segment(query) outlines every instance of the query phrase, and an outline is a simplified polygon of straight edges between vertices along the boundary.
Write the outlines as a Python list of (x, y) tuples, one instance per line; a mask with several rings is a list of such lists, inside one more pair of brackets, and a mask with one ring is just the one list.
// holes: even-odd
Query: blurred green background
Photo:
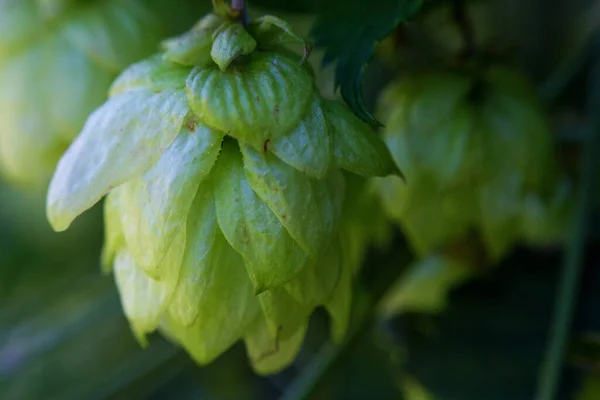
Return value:
[[(396, 229), (389, 246), (369, 250), (356, 286), (352, 327), (346, 342), (336, 348), (329, 342), (328, 323), (324, 311), (314, 314), (303, 349), (292, 366), (280, 374), (266, 378), (256, 376), (249, 367), (244, 348), (239, 343), (209, 366), (199, 367), (182, 351), (156, 334), (145, 351), (136, 342), (123, 315), (113, 278), (100, 273), (99, 258), (103, 237), (101, 205), (84, 215), (65, 233), (53, 233), (46, 220), (44, 195), (23, 192), (0, 180), (0, 400), (53, 399), (279, 399), (537, 400), (542, 386), (553, 385), (558, 389), (555, 399), (600, 400), (600, 238), (596, 171), (600, 157), (596, 139), (600, 134), (600, 30), (600, 2), (589, 0), (484, 0), (469, 2), (474, 29), (493, 54), (500, 53), (524, 70), (538, 88), (549, 110), (562, 164), (578, 182), (575, 229), (559, 244), (544, 248), (516, 247), (501, 263), (473, 280), (451, 288), (434, 272), (425, 286), (415, 286), (420, 297), (442, 296), (442, 311), (434, 313), (407, 312), (388, 319), (376, 313), (383, 295), (414, 259), (402, 232)], [(452, 16), (442, 11), (451, 1), (426, 1), (429, 12), (394, 30), (392, 38), (405, 38), (399, 43), (382, 42), (364, 76), (366, 105), (371, 111), (383, 86), (409, 64), (425, 63), (458, 51), (463, 40)], [(266, 10), (284, 14), (301, 34), (308, 34), (316, 15), (293, 13), (310, 9), (312, 2), (280, 2), (261, 0), (254, 12)], [(574, 302), (567, 328), (566, 354), (552, 358), (548, 344), (559, 305)], [(321, 68), (316, 81), (326, 96), (335, 97), (333, 67)], [(544, 383), (544, 367), (559, 359), (560, 381)], [(319, 68), (324, 51), (316, 49), (310, 61)], [(565, 281), (574, 280), (571, 290), (563, 294)]]

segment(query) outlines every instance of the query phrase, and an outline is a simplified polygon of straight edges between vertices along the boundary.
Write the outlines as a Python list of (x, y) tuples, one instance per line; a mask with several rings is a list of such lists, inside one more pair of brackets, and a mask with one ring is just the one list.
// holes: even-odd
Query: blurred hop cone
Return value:
[(89, 113), (105, 101), (110, 83), (128, 65), (154, 52), (160, 40), (178, 30), (171, 30), (173, 19), (180, 19), (182, 12), (166, 11), (165, 2), (154, 0), (3, 0), (0, 4), (0, 172), (12, 183), (34, 190), (45, 189), (60, 156), (81, 129)]
[(238, 340), (243, 339), (256, 372), (267, 374), (281, 370), (294, 359), (303, 340), (310, 314), (316, 306), (324, 305), (332, 317), (334, 339), (341, 339), (347, 326), (350, 302), (352, 263), (344, 259), (345, 251), (340, 233), (345, 188), (344, 170), (364, 177), (388, 175), (399, 172), (384, 142), (343, 105), (322, 98), (315, 86), (313, 73), (305, 60), (291, 51), (287, 45), (306, 46), (284, 20), (271, 16), (260, 17), (245, 27), (226, 11), (204, 17), (189, 32), (163, 42), (163, 52), (130, 66), (112, 84), (109, 100), (92, 113), (81, 132), (59, 162), (48, 192), (47, 213), (54, 230), (64, 231), (76, 217), (108, 194), (105, 203), (106, 240), (103, 256), (104, 269), (113, 270), (126, 314), (140, 342), (157, 328), (186, 349), (199, 364), (208, 363)]
[(424, 257), (448, 244), (463, 239), (476, 232), (486, 251), (488, 261), (497, 261), (517, 240), (542, 245), (559, 241), (564, 232), (571, 204), (569, 184), (559, 174), (553, 152), (553, 142), (546, 116), (534, 89), (526, 79), (517, 72), (503, 66), (490, 66), (479, 70), (424, 72), (407, 75), (391, 84), (380, 99), (379, 110), (380, 117), (385, 126), (384, 138), (395, 160), (407, 177), (407, 185), (388, 179), (378, 180), (380, 193), (387, 211), (400, 225), (420, 257)]

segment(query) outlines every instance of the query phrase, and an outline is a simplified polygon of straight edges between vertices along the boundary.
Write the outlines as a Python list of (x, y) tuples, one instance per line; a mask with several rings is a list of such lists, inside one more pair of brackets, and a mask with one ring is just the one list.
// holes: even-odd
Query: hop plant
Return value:
[(81, 129), (89, 113), (106, 100), (108, 88), (119, 72), (132, 63), (154, 52), (159, 41), (172, 32), (169, 23), (181, 16), (176, 12), (159, 12), (159, 8), (166, 8), (154, 1), (128, 0), (5, 0), (0, 2), (0, 122), (0, 172), (15, 184), (35, 189), (45, 188), (60, 156)]
[(306, 43), (281, 19), (267, 15), (243, 26), (231, 9), (219, 9), (200, 20), (189, 32), (163, 42), (162, 52), (130, 66), (112, 83), (109, 100), (91, 114), (81, 132), (59, 162), (48, 191), (47, 213), (54, 230), (64, 231), (74, 219), (108, 193), (104, 204), (106, 228), (103, 267), (113, 271), (125, 311), (135, 334), (143, 342), (147, 334), (157, 329), (185, 348), (198, 363), (208, 363), (239, 339), (243, 339), (254, 368), (261, 373), (276, 372), (291, 362), (300, 347), (312, 309), (323, 304), (332, 316), (334, 340), (342, 338), (349, 317), (352, 263), (345, 259), (339, 229), (343, 211), (345, 185), (344, 170), (362, 176), (385, 176), (398, 171), (383, 141), (342, 104), (323, 99), (314, 85), (313, 73), (303, 57), (289, 49), (296, 44), (306, 51)]
[(402, 227), (419, 256), (423, 257), (441, 249), (446, 245), (471, 237), (474, 231), (482, 243), (490, 261), (498, 260), (518, 239), (539, 245), (558, 240), (564, 232), (570, 208), (569, 184), (560, 177), (553, 152), (552, 138), (543, 108), (533, 88), (522, 75), (506, 67), (490, 66), (474, 73), (467, 71), (426, 72), (405, 77), (391, 84), (380, 99), (379, 112), (385, 126), (385, 140), (396, 161), (407, 177), (408, 182), (405, 186), (389, 180), (380, 181), (379, 189), (387, 211)]
[(351, 173), (346, 173), (346, 197), (342, 214), (341, 227), (341, 238), (345, 253), (344, 258), (350, 266), (352, 271), (357, 272), (361, 265), (369, 248), (373, 247), (379, 250), (383, 250), (391, 244), (393, 232), (393, 224), (384, 211), (377, 192), (377, 186), (374, 181)]

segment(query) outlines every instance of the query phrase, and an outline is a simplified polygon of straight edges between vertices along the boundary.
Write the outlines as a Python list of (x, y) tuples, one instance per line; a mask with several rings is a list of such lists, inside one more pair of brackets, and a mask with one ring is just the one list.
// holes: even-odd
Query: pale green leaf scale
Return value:
[(563, 176), (558, 183), (556, 188), (552, 191), (550, 196), (543, 197), (532, 193), (527, 193), (522, 200), (522, 205), (520, 231), (523, 239), (530, 243), (539, 243), (543, 244), (559, 242), (564, 234), (565, 228), (572, 217), (574, 197), (573, 194), (573, 183)]
[(275, 374), (282, 371), (286, 367), (296, 358), (302, 346), (306, 333), (308, 324), (306, 321), (291, 337), (284, 339), (274, 339), (270, 336), (263, 318), (258, 318), (244, 338), (246, 348), (252, 367), (257, 374), (264, 375), (268, 375)]
[(178, 37), (166, 40), (162, 43), (165, 50), (163, 54), (164, 59), (185, 66), (206, 65), (212, 62), (211, 51), (213, 44), (212, 36), (210, 31), (202, 30), (191, 30)]
[(102, 271), (106, 273), (112, 271), (114, 258), (118, 251), (125, 247), (125, 240), (121, 223), (121, 219), (119, 207), (119, 187), (106, 196), (104, 203), (104, 242), (101, 257), (101, 263)]
[(187, 91), (191, 108), (203, 122), (243, 142), (251, 144), (257, 149), (263, 149), (266, 143), (290, 133), (309, 110), (309, 103), (314, 98), (315, 88), (309, 73), (293, 59), (275, 53), (263, 52), (255, 53), (242, 63), (233, 64), (225, 71), (220, 71), (218, 67), (194, 68), (187, 80)]
[[(227, 243), (218, 226), (211, 182), (201, 183), (187, 221), (187, 243), (178, 286), (170, 308), (170, 315), (182, 326), (189, 326), (197, 320), (200, 324), (208, 325), (213, 320), (215, 326), (211, 335), (219, 335), (219, 325), (230, 324), (231, 330), (237, 332), (234, 336), (238, 337), (241, 331), (254, 317), (259, 308), (258, 300), (254, 297), (254, 290), (246, 270), (243, 258)], [(221, 319), (221, 315), (229, 315), (229, 322)]]
[[(242, 337), (258, 314), (260, 309), (241, 257), (227, 242), (216, 226), (214, 203), (210, 193), (205, 198), (201, 188), (196, 199), (201, 211), (197, 213), (192, 211), (188, 224), (188, 228), (197, 230), (188, 233), (188, 243), (178, 286), (171, 301), (168, 318), (160, 325), (160, 330), (173, 338), (185, 348), (199, 364), (209, 363)], [(214, 235), (207, 243), (209, 231)], [(210, 222), (202, 221), (207, 216)]]
[[(464, 154), (478, 144), (473, 142), (473, 111), (465, 100), (472, 86), (472, 79), (466, 76), (456, 80), (453, 75), (445, 73), (433, 73), (426, 78), (431, 79), (432, 85), (423, 85), (422, 80), (407, 77), (399, 80), (389, 86), (384, 92), (380, 101), (380, 114), (384, 116), (384, 121), (393, 121), (394, 131), (386, 130), (385, 139), (396, 163), (407, 176), (414, 176), (413, 168), (423, 173), (427, 171), (440, 175), (440, 185), (456, 185), (462, 171), (470, 167), (470, 163), (477, 162), (472, 154), (469, 158)], [(438, 167), (444, 165), (442, 175)]]
[[(175, 324), (188, 327), (194, 323), (201, 307), (201, 302), (210, 300), (211, 292), (216, 279), (220, 277), (220, 267), (232, 269), (229, 265), (220, 265), (220, 258), (223, 254), (223, 246), (218, 239), (224, 240), (217, 223), (212, 184), (209, 179), (200, 184), (186, 221), (187, 239), (178, 286), (172, 301), (169, 312)], [(243, 261), (240, 257), (240, 265), (245, 281), (241, 281), (242, 287), (245, 282), (251, 286), (243, 265)]]
[(521, 171), (516, 170), (509, 173), (505, 173), (497, 176), (489, 181), (479, 185), (478, 190), (474, 193), (479, 203), (480, 219), (479, 223), (482, 239), (486, 246), (490, 257), (495, 260), (499, 259), (514, 243), (518, 238), (521, 207), (523, 180), (524, 176)]
[(334, 159), (341, 168), (361, 176), (370, 177), (377, 176), (381, 177), (396, 174), (402, 176), (383, 140), (365, 123), (357, 118), (348, 108), (338, 102), (330, 101), (324, 101), (324, 107), (332, 131)]
[(117, 73), (128, 65), (153, 52), (155, 46), (165, 34), (159, 18), (140, 2), (133, 0), (123, 0), (121, 1), (105, 1), (99, 2), (97, 7), (78, 7), (64, 22), (62, 34), (91, 58), (112, 72)]
[[(260, 152), (247, 145), (240, 145), (243, 154), (245, 174), (248, 182), (256, 194), (268, 206), (288, 232), (308, 254), (314, 257), (318, 256), (323, 247), (328, 245), (337, 227), (335, 223), (337, 210), (331, 206), (332, 200), (327, 187), (328, 181), (312, 179), (306, 175), (280, 160), (269, 152)], [(343, 196), (343, 192), (331, 194)]]
[(60, 231), (65, 230), (78, 215), (92, 206), (111, 189), (139, 175), (158, 160), (179, 133), (185, 118), (189, 111), (184, 91), (166, 91), (159, 93), (140, 89), (115, 96), (91, 114), (82, 131), (60, 160), (48, 190), (47, 201), (47, 215), (54, 229)]
[(153, 277), (160, 278), (162, 273), (158, 269), (176, 234), (186, 222), (190, 208), (201, 181), (208, 176), (218, 156), (224, 135), (193, 120), (187, 120), (180, 133), (158, 161), (140, 176), (122, 185), (121, 190), (126, 193), (127, 202), (122, 201), (120, 206), (125, 238), (129, 250), (140, 268)]
[(341, 103), (325, 100), (323, 103), (326, 117), (330, 124), (333, 141), (333, 152), (336, 163), (342, 168), (359, 175), (368, 177), (377, 176), (385, 176), (399, 172), (388, 149), (383, 141), (367, 124), (360, 120), (346, 107)]
[(437, 314), (444, 311), (448, 304), (448, 297), (451, 290), (471, 277), (476, 271), (469, 265), (457, 259), (433, 252), (423, 258), (410, 263), (404, 272), (391, 286), (381, 300), (377, 308), (377, 314), (385, 318), (389, 318), (400, 313), (412, 312), (417, 313)]
[(312, 177), (321, 179), (325, 176), (329, 168), (332, 157), (332, 149), (328, 123), (321, 108), (321, 100), (315, 97), (306, 115), (292, 131), (286, 135), (270, 141), (266, 146), (270, 151), (282, 160), (296, 169)]
[(335, 240), (327, 249), (319, 261), (306, 268), (294, 279), (284, 285), (284, 289), (296, 300), (301, 304), (306, 306), (315, 307), (326, 304), (330, 300), (331, 296), (339, 281), (341, 273), (343, 256), (339, 241)]
[(111, 85), (109, 93), (111, 97), (115, 96), (121, 93), (135, 89), (149, 89), (158, 92), (166, 90), (177, 90), (184, 89), (186, 80), (192, 68), (179, 65), (163, 59), (160, 55), (157, 54), (131, 65), (120, 74)]
[(296, 299), (283, 287), (276, 287), (258, 295), (258, 299), (260, 303), (265, 322), (269, 333), (272, 339), (278, 339), (283, 340), (290, 337), (305, 324), (310, 315), (314, 309), (314, 306), (302, 303)]
[(252, 53), (256, 48), (257, 44), (255, 40), (247, 31), (241, 23), (237, 23), (225, 22), (215, 33), (210, 54), (211, 58), (217, 65), (221, 71), (225, 71), (234, 60), (240, 56)]
[(279, 286), (296, 276), (309, 262), (308, 256), (292, 238), (274, 214), (252, 189), (246, 178), (243, 165), (242, 157), (236, 144), (226, 141), (215, 167), (214, 175), (215, 197), (218, 223), (224, 235), (233, 248), (241, 254), (246, 262), (246, 266), (257, 293)]
[(211, 38), (213, 32), (221, 26), (226, 19), (212, 12), (207, 14), (203, 17), (198, 20), (194, 25), (191, 30), (194, 31), (200, 31), (211, 32)]
[(542, 190), (548, 175), (548, 170), (551, 162), (553, 144), (549, 132), (548, 122), (543, 110), (537, 108), (537, 103), (527, 103), (520, 101), (498, 89), (487, 97), (488, 104), (479, 117), (480, 127), (486, 134), (481, 136), (480, 146), (484, 149), (481, 159), (481, 172), (485, 177), (497, 175), (501, 170), (520, 170), (524, 175), (524, 185), (533, 190)]
[(292, 27), (286, 21), (271, 15), (266, 15), (256, 19), (249, 24), (247, 28), (250, 33), (256, 38), (260, 49), (289, 51), (287, 46), (292, 45), (296, 45), (307, 46), (306, 41), (301, 37), (294, 33)]
[[(170, 302), (178, 280), (180, 264), (173, 260), (165, 260), (168, 265), (168, 273), (162, 281), (153, 280), (137, 267), (133, 258), (125, 248), (116, 254), (114, 265), (114, 271), (116, 283), (120, 294), (122, 306), (131, 325), (139, 338), (143, 338), (145, 334), (153, 332), (157, 327)], [(180, 246), (185, 243), (185, 229), (182, 229), (181, 233), (176, 240), (176, 247)]]
[[(476, 222), (478, 212), (478, 204), (473, 198), (473, 188), (468, 186), (456, 188), (451, 192), (441, 189), (435, 178), (430, 175), (413, 173), (406, 184), (398, 181), (395, 185), (387, 185), (383, 198), (385, 205), (390, 208), (389, 214), (400, 221), (405, 232), (410, 238), (412, 247), (417, 254), (424, 256), (432, 250), (466, 234)], [(437, 222), (446, 221), (442, 224)]]
[(473, 81), (471, 77), (467, 76), (459, 76), (449, 73), (433, 73), (427, 76), (427, 85), (416, 83), (414, 86), (414, 94), (408, 110), (408, 122), (413, 129), (407, 133), (412, 136), (421, 137), (426, 136), (430, 138), (437, 133), (435, 129), (452, 116), (458, 106), (463, 105), (473, 86)]
[(339, 344), (344, 338), (349, 325), (352, 301), (352, 290), (353, 280), (352, 265), (342, 259), (340, 267), (340, 276), (336, 286), (330, 298), (325, 305), (325, 307), (331, 319), (331, 336), (334, 343)]

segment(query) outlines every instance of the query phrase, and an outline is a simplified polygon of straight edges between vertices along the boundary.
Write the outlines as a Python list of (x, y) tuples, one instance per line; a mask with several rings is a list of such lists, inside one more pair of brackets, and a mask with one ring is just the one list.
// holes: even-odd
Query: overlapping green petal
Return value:
[(365, 123), (360, 120), (346, 107), (339, 103), (331, 101), (324, 101), (323, 105), (326, 112), (326, 117), (329, 122), (333, 141), (333, 154), (337, 164), (344, 169), (362, 176), (386, 176), (399, 172), (385, 144)]
[(171, 90), (158, 93), (140, 89), (116, 96), (95, 111), (88, 119), (83, 130), (61, 159), (49, 188), (47, 204), (47, 213), (52, 226), (59, 231), (66, 229), (74, 218), (93, 205), (111, 189), (140, 174), (155, 162), (172, 142), (179, 131), (189, 110), (185, 98), (185, 92)]
[(349, 325), (352, 302), (352, 289), (353, 281), (352, 266), (346, 262), (341, 261), (340, 270), (340, 276), (334, 291), (329, 300), (325, 303), (325, 307), (331, 318), (331, 336), (334, 343), (340, 343), (344, 338)]
[(279, 50), (286, 51), (288, 45), (300, 45), (306, 47), (307, 43), (303, 38), (295, 34), (290, 24), (280, 18), (270, 15), (266, 15), (258, 18), (248, 25), (248, 31), (257, 39), (261, 49), (268, 50)]
[[(544, 244), (550, 236), (556, 241), (560, 235), (551, 220), (566, 222), (566, 195), (558, 195), (554, 203), (552, 189), (558, 181), (557, 165), (553, 160), (551, 139), (546, 116), (533, 86), (518, 72), (502, 67), (489, 66), (477, 71), (421, 73), (403, 77), (384, 91), (379, 108), (385, 124), (385, 140), (395, 159), (407, 174), (408, 182), (402, 184), (388, 180), (378, 180), (379, 192), (389, 215), (396, 219), (419, 255), (423, 257), (457, 243), (469, 243), (486, 257), (480, 261), (498, 261), (519, 240)], [(546, 213), (546, 204), (553, 204), (557, 213)], [(555, 232), (548, 236), (544, 235), (543, 230)]]
[(119, 208), (119, 192), (111, 192), (106, 196), (104, 204), (104, 242), (102, 250), (101, 263), (103, 272), (108, 272), (112, 271), (114, 259), (118, 251), (125, 247), (125, 239), (121, 223), (121, 216)]
[(290, 337), (306, 323), (315, 306), (304, 302), (303, 303), (295, 298), (283, 287), (277, 287), (264, 292), (258, 295), (258, 299), (260, 303), (267, 329), (272, 339), (286, 339)]
[(210, 126), (220, 130), (241, 141), (251, 144), (258, 150), (264, 148), (266, 142), (276, 139), (289, 133), (304, 116), (315, 89), (311, 78), (307, 71), (294, 60), (276, 53), (263, 52), (251, 54), (251, 60), (240, 66), (232, 66), (223, 72), (216, 67), (194, 68), (187, 81), (188, 96), (192, 109), (201, 120)]
[(211, 361), (243, 336), (259, 311), (259, 304), (253, 293), (253, 289), (244, 266), (244, 261), (230, 246), (218, 230), (214, 207), (214, 200), (207, 187), (203, 186), (206, 192), (199, 192), (188, 222), (188, 240), (179, 283), (170, 305), (168, 318), (161, 327), (187, 350), (197, 362), (203, 364)]
[(257, 44), (255, 39), (250, 35), (241, 23), (225, 22), (214, 32), (213, 36), (214, 40), (212, 44), (211, 53), (211, 58), (217, 65), (221, 71), (225, 71), (229, 66), (237, 57), (250, 54), (255, 50)]
[(338, 227), (339, 217), (342, 207), (334, 207), (335, 197), (343, 199), (343, 179), (339, 177), (337, 181), (312, 179), (298, 170), (281, 161), (270, 153), (257, 151), (248, 145), (241, 144), (247, 181), (255, 192), (273, 212), (279, 221), (310, 256), (317, 256), (323, 247), (328, 245)]
[(219, 154), (223, 135), (191, 119), (184, 124), (183, 129), (157, 162), (139, 177), (127, 182), (119, 189), (127, 194), (121, 197), (121, 214), (127, 246), (139, 267), (152, 277), (157, 278), (162, 277), (161, 263), (178, 231), (185, 225), (192, 203), (200, 182), (208, 176)]
[(174, 241), (172, 255), (168, 255), (164, 260), (166, 273), (162, 280), (158, 281), (149, 277), (140, 269), (136, 266), (135, 261), (129, 252), (125, 249), (120, 250), (115, 256), (114, 265), (115, 278), (125, 313), (138, 339), (143, 343), (145, 335), (154, 331), (157, 327), (164, 313), (167, 309), (178, 281), (181, 262), (179, 255), (180, 250), (185, 244), (185, 227)]
[[(47, 214), (55, 230), (65, 230), (72, 220), (108, 193), (105, 205), (106, 233), (101, 265), (105, 271), (113, 270), (126, 314), (140, 342), (157, 327), (201, 364), (209, 363), (243, 337), (254, 369), (262, 374), (276, 373), (291, 363), (300, 349), (312, 311), (324, 305), (333, 318), (333, 338), (339, 342), (347, 329), (350, 312), (353, 273), (359, 266), (373, 228), (360, 235), (350, 228), (346, 235), (340, 233), (341, 220), (347, 199), (344, 169), (363, 176), (384, 175), (398, 171), (382, 141), (343, 106), (322, 99), (317, 92), (310, 69), (284, 45), (292, 43), (306, 46), (284, 21), (268, 16), (248, 25), (209, 14), (186, 33), (162, 42), (162, 52), (130, 66), (111, 86), (110, 99), (89, 117), (83, 130), (60, 161), (48, 193)], [(124, 60), (123, 47), (100, 31), (101, 20), (111, 15), (111, 8), (89, 20), (90, 26), (100, 38), (96, 47), (85, 34), (75, 45), (109, 70)], [(106, 24), (121, 23), (120, 32), (127, 31), (135, 43), (139, 26), (123, 17)], [(82, 12), (66, 29), (65, 37), (76, 34), (86, 14)], [(345, 258), (346, 245), (360, 247)], [(130, 0), (123, 0), (123, 7), (131, 6)]]
[(252, 327), (245, 337), (245, 342), (248, 355), (253, 368), (256, 372), (262, 375), (268, 375), (280, 372), (292, 362), (296, 357), (303, 343), (307, 327), (307, 323), (301, 327), (291, 336), (285, 339), (273, 339), (270, 335), (265, 323), (259, 319)]
[(332, 156), (332, 151), (331, 138), (328, 132), (329, 128), (323, 112), (321, 108), (321, 101), (318, 99), (314, 99), (305, 118), (300, 121), (297, 127), (288, 134), (268, 142), (266, 148), (282, 160), (297, 170), (309, 176), (320, 179), (324, 177), (328, 170)]
[(309, 262), (308, 256), (290, 235), (274, 214), (252, 189), (245, 175), (242, 157), (237, 146), (230, 142), (225, 142), (214, 172), (215, 197), (218, 223), (230, 245), (243, 256), (251, 278), (255, 286), (256, 293), (281, 285), (296, 276)]
[(209, 14), (198, 21), (194, 28), (176, 37), (165, 40), (161, 45), (165, 52), (161, 55), (164, 59), (184, 66), (207, 65), (212, 61), (211, 54), (211, 50), (213, 43), (213, 32), (223, 23), (223, 19), (214, 14)]
[(150, 89), (157, 92), (165, 90), (177, 90), (185, 88), (185, 81), (191, 69), (165, 60), (159, 55), (155, 55), (146, 59), (133, 64), (120, 74), (110, 87), (110, 96), (112, 97), (124, 92), (135, 89)]

